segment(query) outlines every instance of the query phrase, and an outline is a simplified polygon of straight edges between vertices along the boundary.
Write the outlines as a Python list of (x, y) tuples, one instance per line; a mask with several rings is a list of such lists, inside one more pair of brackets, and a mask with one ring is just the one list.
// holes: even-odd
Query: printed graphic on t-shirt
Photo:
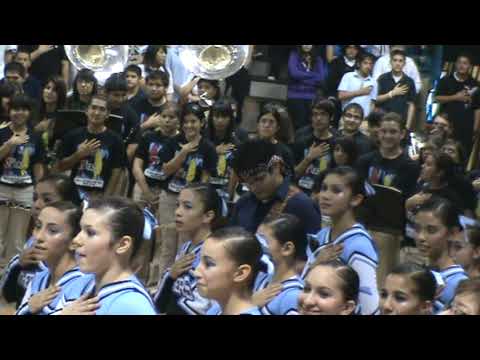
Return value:
[(28, 143), (26, 144), (19, 145), (13, 148), (8, 156), (3, 160), (3, 172), (0, 179), (3, 183), (12, 184), (32, 184), (33, 180), (30, 172), (29, 171), (31, 158), (35, 155), (35, 148), (33, 144)]
[(165, 180), (167, 177), (162, 169), (163, 162), (161, 160), (159, 153), (163, 150), (163, 145), (158, 143), (151, 143), (149, 146), (149, 163), (148, 167), (144, 171), (145, 176), (151, 179), (158, 180)]
[[(329, 151), (327, 154), (319, 158), (314, 160), (307, 168), (304, 175), (299, 179), (298, 184), (301, 188), (309, 190), (313, 188), (316, 178), (324, 171), (328, 169), (331, 165), (333, 159), (331, 154)], [(304, 157), (308, 156), (309, 149), (305, 147), (304, 152)]]
[(216, 170), (216, 176), (211, 177), (210, 182), (213, 186), (214, 185), (224, 186), (228, 184), (231, 172), (231, 167), (228, 165), (231, 161), (233, 155), (233, 151), (228, 151), (224, 154), (218, 155), (218, 160)]
[(369, 167), (368, 177), (371, 184), (377, 184), (389, 187), (391, 187), (395, 179), (396, 175), (397, 174), (387, 172), (383, 169), (380, 169), (373, 166)]
[(184, 163), (182, 168), (178, 170), (174, 177), (168, 186), (169, 190), (178, 193), (189, 183), (193, 183), (200, 174), (202, 170), (204, 161), (202, 156), (199, 154), (192, 154), (194, 155), (189, 155)]
[(90, 187), (94, 188), (98, 188), (102, 189), (104, 187), (105, 181), (102, 175), (102, 172), (105, 161), (106, 163), (110, 158), (110, 151), (105, 148), (101, 148), (96, 151), (94, 155), (82, 160), (79, 167), (76, 175), (74, 179), (74, 183), (78, 186)]

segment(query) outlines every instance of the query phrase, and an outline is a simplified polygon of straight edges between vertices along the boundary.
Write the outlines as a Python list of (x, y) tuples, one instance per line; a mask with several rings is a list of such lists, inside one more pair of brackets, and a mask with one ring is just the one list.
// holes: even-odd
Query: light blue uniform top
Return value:
[[(96, 311), (96, 315), (156, 315), (156, 311), (152, 300), (149, 294), (135, 275), (131, 275), (130, 277), (124, 280), (108, 284), (102, 287), (98, 292), (100, 308)], [(77, 280), (74, 285), (67, 291), (63, 292), (60, 306), (63, 308), (86, 293), (95, 294), (95, 278), (93, 274), (87, 274)]]
[[(28, 303), (31, 297), (44, 290), (50, 286), (51, 276), (49, 269), (45, 269), (35, 275), (29, 284), (23, 299), (16, 313), (18, 315), (32, 315), (32, 313)], [(60, 303), (63, 291), (69, 291), (74, 286), (75, 280), (80, 278), (85, 275), (80, 271), (78, 267), (76, 267), (66, 272), (57, 282), (56, 285), (61, 287), (62, 291), (53, 299), (51, 303), (45, 306), (37, 315), (49, 315), (57, 311), (59, 302)]]

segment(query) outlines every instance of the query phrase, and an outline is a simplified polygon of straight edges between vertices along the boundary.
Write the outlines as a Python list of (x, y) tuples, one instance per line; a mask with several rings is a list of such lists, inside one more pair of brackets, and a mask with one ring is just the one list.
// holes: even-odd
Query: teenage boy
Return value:
[(480, 84), (470, 76), (472, 66), (472, 62), (470, 56), (466, 54), (461, 54), (456, 58), (455, 71), (451, 75), (440, 79), (437, 89), (436, 99), (440, 105), (440, 111), (446, 113), (451, 121), (453, 126), (453, 137), (462, 143), (465, 149), (467, 154), (471, 153), (474, 135), (480, 134)]
[(356, 103), (351, 103), (346, 106), (342, 114), (343, 125), (343, 129), (341, 130), (339, 135), (349, 137), (354, 141), (357, 152), (359, 157), (370, 152), (374, 150), (375, 146), (372, 140), (367, 136), (360, 131), (360, 128), (363, 122), (364, 118), (363, 107)]
[(338, 87), (338, 97), (341, 102), (342, 100), (342, 107), (344, 111), (347, 105), (353, 103), (357, 103), (361, 105), (365, 117), (369, 115), (372, 105), (372, 94), (375, 83), (371, 75), (374, 60), (372, 55), (368, 54), (361, 54), (358, 59), (358, 69), (352, 72), (346, 73), (343, 77)]
[(140, 123), (140, 128), (143, 130), (151, 128), (155, 128), (159, 126), (159, 114), (167, 101), (166, 95), (169, 82), (168, 74), (162, 71), (152, 71), (146, 78), (146, 97), (134, 104), (134, 109), (139, 117)]
[[(128, 87), (126, 79), (120, 74), (112, 74), (106, 81), (104, 86), (111, 115), (116, 115), (122, 117), (121, 133), (120, 134), (127, 148), (128, 159), (130, 163), (133, 159), (135, 148), (130, 147), (138, 132), (139, 122), (139, 118), (136, 112), (129, 104), (127, 100)], [(109, 121), (115, 121), (118, 119), (112, 119)]]
[(25, 69), (25, 73), (23, 85), (23, 89), (26, 94), (33, 99), (39, 102), (41, 101), (42, 93), (42, 87), (40, 81), (30, 74), (31, 62), (31, 56), (29, 52), (22, 50), (17, 52), (14, 58), (14, 61), (19, 63), (23, 65)]
[(377, 106), (386, 112), (396, 112), (404, 119), (406, 119), (406, 128), (411, 131), (414, 129), (414, 122), (416, 89), (413, 79), (406, 75), (403, 70), (406, 63), (406, 55), (404, 51), (397, 49), (391, 52), (391, 61), (392, 71), (384, 74), (378, 77), (376, 91), (373, 97)]
[[(405, 199), (413, 195), (415, 190), (420, 171), (419, 165), (411, 159), (401, 146), (401, 141), (405, 138), (406, 134), (404, 123), (400, 115), (393, 113), (387, 113), (380, 121), (380, 127), (378, 132), (380, 144), (379, 149), (368, 154), (361, 156), (357, 162), (357, 168), (361, 176), (373, 184), (377, 184), (395, 188), (401, 191)], [(402, 236), (397, 235), (392, 232), (382, 231), (372, 231), (370, 228), (370, 233), (375, 240), (381, 253), (378, 274), (379, 285), (386, 276), (399, 261), (400, 247)], [(388, 203), (386, 209), (388, 212)]]
[(315, 183), (316, 179), (320, 176), (322, 172), (332, 167), (334, 163), (333, 157), (335, 134), (329, 127), (335, 113), (335, 108), (333, 103), (329, 100), (319, 99), (313, 104), (311, 121), (312, 127), (312, 132), (297, 141), (294, 146), (295, 164), (295, 176), (298, 180), (297, 185), (305, 192), (310, 193)]
[(127, 99), (129, 103), (132, 107), (138, 102), (147, 96), (142, 88), (142, 72), (141, 68), (137, 65), (132, 65), (126, 66), (124, 73), (125, 78), (127, 82)]
[(106, 127), (105, 122), (110, 113), (106, 96), (101, 95), (94, 95), (91, 100), (86, 112), (87, 118), (87, 126), (73, 130), (67, 134), (62, 140), (57, 167), (59, 171), (71, 170), (71, 178), (81, 192), (85, 193), (89, 196), (114, 195), (125, 159), (125, 151), (123, 142), (120, 136)]
[(231, 218), (231, 225), (242, 226), (248, 231), (255, 233), (258, 227), (267, 216), (282, 213), (293, 214), (303, 221), (307, 233), (314, 234), (319, 231), (321, 222), (320, 212), (313, 200), (300, 190), (291, 184), (290, 178), (284, 176), (282, 172), (282, 161), (277, 155), (274, 144), (261, 140), (250, 140), (240, 145), (235, 154), (233, 161), (233, 167), (241, 182), (248, 186), (249, 191), (235, 203)]
[(4, 78), (1, 82), (6, 82), (12, 85), (15, 89), (16, 95), (25, 94), (23, 86), (25, 81), (25, 69), (23, 65), (17, 62), (11, 62), (6, 64), (4, 68)]

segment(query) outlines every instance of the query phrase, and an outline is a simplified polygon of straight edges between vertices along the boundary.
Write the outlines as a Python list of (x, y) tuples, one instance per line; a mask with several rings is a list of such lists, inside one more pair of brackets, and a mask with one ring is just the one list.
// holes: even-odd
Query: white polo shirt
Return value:
[(5, 58), (4, 58), (6, 50), (15, 50), (17, 49), (17, 45), (0, 45), (0, 79), (3, 79), (4, 77), (4, 68), (5, 64), (4, 62)]
[(348, 104), (353, 103), (358, 103), (363, 109), (365, 117), (369, 115), (370, 111), (370, 106), (372, 98), (374, 91), (375, 84), (372, 76), (363, 77), (356, 71), (352, 71), (354, 72), (349, 72), (344, 75), (338, 87), (337, 91), (345, 91), (350, 92), (359, 90), (366, 87), (372, 86), (372, 90), (370, 94), (361, 96), (358, 96), (342, 102), (342, 109), (344, 109)]

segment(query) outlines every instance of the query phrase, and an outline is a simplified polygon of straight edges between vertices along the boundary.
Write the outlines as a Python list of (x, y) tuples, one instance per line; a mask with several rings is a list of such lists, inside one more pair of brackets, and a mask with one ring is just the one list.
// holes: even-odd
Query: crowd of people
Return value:
[[(143, 54), (131, 60), (122, 73), (114, 73), (102, 84), (91, 69), (81, 69), (70, 82), (70, 65), (63, 46), (45, 45), (6, 46), (0, 92), (0, 253), (3, 268), (0, 281), (0, 313), (23, 315), (429, 315), (437, 314), (480, 315), (480, 169), (477, 165), (480, 128), (480, 86), (471, 76), (473, 60), (466, 52), (457, 56), (454, 72), (440, 79), (435, 95), (439, 107), (430, 126), (417, 116), (418, 95), (423, 85), (415, 60), (407, 56), (405, 45), (299, 45), (291, 48), (288, 61), (288, 100), (262, 103), (255, 134), (243, 128), (243, 103), (248, 94), (248, 69), (255, 56), (255, 45), (245, 66), (223, 83), (199, 77), (183, 65), (175, 45), (149, 45)], [(425, 130), (420, 142), (414, 140), (419, 127)]]

